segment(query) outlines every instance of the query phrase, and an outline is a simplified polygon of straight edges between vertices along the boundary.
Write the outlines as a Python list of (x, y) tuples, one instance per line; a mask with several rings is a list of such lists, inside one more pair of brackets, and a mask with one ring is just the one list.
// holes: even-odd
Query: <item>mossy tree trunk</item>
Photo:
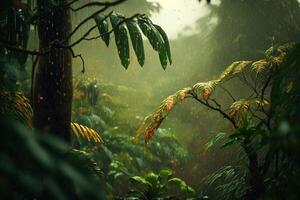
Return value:
[[(34, 73), (33, 90), (34, 127), (39, 130), (52, 133), (65, 140), (70, 142), (70, 125), (72, 101), (72, 59), (70, 51), (67, 49), (63, 49), (53, 48), (49, 54), (39, 57), (39, 61)], [(71, 20), (69, 11), (67, 9), (59, 8), (53, 8), (49, 9), (50, 5), (49, 1), (39, 0), (37, 2), (39, 17), (38, 29), (40, 50), (43, 50), (49, 47), (55, 41), (62, 41), (71, 32)], [(66, 0), (61, 0), (61, 3), (66, 3)]]

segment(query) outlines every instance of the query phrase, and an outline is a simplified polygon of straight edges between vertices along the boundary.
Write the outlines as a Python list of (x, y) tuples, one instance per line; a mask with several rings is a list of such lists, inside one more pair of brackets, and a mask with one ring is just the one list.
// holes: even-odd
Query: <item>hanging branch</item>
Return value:
[[(73, 34), (71, 34), (65, 39), (61, 41), (53, 41), (50, 46), (43, 51), (31, 50), (23, 48), (20, 48), (16, 46), (12, 45), (7, 41), (1, 38), (0, 39), (0, 43), (4, 45), (4, 47), (10, 50), (23, 53), (26, 53), (30, 55), (36, 55), (43, 56), (49, 54), (53, 48), (54, 49), (61, 48), (68, 49), (72, 48), (78, 44), (82, 41), (86, 39), (86, 38), (93, 30), (97, 28), (97, 24), (96, 26), (91, 27), (84, 35), (70, 45), (63, 45), (71, 36), (75, 34), (75, 33), (79, 28), (73, 30)], [(129, 21), (140, 16), (144, 16), (141, 14), (136, 14), (128, 18), (125, 18), (119, 22), (116, 26), (109, 31), (94, 38), (92, 39), (96, 39), (106, 34), (110, 34), (118, 27), (124, 23), (124, 22)], [(111, 11), (110, 13), (103, 18), (103, 20), (107, 19), (112, 13)], [(75, 56), (78, 57), (80, 56)]]
[(103, 9), (98, 10), (86, 18), (78, 24), (75, 28), (64, 40), (63, 42), (62, 40), (62, 44), (68, 41), (79, 29), (79, 28), (89, 21), (89, 20), (94, 19), (95, 16), (103, 12), (109, 8), (117, 5), (123, 2), (125, 0), (118, 0), (118, 1), (110, 3), (111, 4), (108, 4), (102, 8)]
[[(127, 21), (129, 21), (133, 19), (144, 15), (141, 14), (136, 14), (128, 18), (125, 18), (122, 20), (114, 27), (109, 31), (92, 38), (86, 38), (92, 31), (98, 27), (98, 25), (96, 25), (92, 27), (81, 37), (76, 41), (69, 45), (63, 45), (60, 47), (64, 48), (68, 48), (71, 47), (71, 48), (75, 46), (81, 42), (81, 41), (86, 40), (92, 40), (97, 39), (104, 35), (111, 34), (114, 30)], [(111, 11), (111, 13), (104, 17), (102, 21), (108, 18), (112, 13)]]
[(69, 7), (67, 4), (67, 8), (71, 9), (74, 12), (76, 12), (88, 7), (96, 7), (109, 6), (107, 7), (113, 6), (117, 4), (119, 4), (127, 0), (118, 0), (120, 1), (112, 2), (90, 2), (83, 5), (77, 8), (72, 8), (69, 4)]
[(82, 63), (82, 71), (80, 72), (84, 73), (85, 71), (85, 62), (81, 54), (75, 54), (74, 50), (70, 47), (69, 49), (71, 53), (73, 58), (78, 58), (79, 57), (81, 59)]

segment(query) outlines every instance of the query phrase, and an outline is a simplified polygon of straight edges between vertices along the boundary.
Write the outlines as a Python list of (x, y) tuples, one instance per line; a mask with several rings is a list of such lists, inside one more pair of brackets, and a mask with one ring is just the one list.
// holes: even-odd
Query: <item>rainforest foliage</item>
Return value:
[[(0, 199), (145, 199), (235, 199), (256, 200), (263, 199), (299, 199), (300, 157), (300, 126), (300, 39), (300, 4), (298, 0), (277, 1), (249, 0), (195, 1), (205, 14), (195, 22), (195, 31), (189, 35), (179, 35), (171, 40), (167, 30), (154, 19), (167, 8), (163, 2), (142, 0), (88, 1), (84, 0), (5, 0), (0, 3), (0, 117), (1, 130), (0, 173)], [(176, 18), (165, 18), (168, 23), (176, 25)], [(183, 34), (190, 28), (184, 27)], [(179, 19), (183, 13), (177, 13)]]

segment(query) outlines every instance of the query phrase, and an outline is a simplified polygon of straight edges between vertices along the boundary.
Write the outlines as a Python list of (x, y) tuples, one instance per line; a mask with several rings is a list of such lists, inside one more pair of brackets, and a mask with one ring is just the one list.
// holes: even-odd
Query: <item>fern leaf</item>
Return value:
[(226, 69), (219, 77), (217, 81), (218, 82), (220, 82), (231, 79), (233, 76), (241, 72), (248, 66), (253, 62), (251, 61), (238, 61), (234, 62), (228, 67)]
[(88, 140), (89, 141), (93, 141), (99, 143), (103, 143), (103, 139), (102, 138), (97, 132), (92, 129), (82, 125), (72, 122), (71, 125), (71, 129), (73, 134), (74, 134), (78, 137), (84, 138)]
[(242, 99), (235, 102), (230, 106), (228, 115), (236, 120), (238, 126), (241, 127), (242, 127), (244, 123), (245, 115), (249, 110), (250, 108), (250, 104), (248, 100)]
[(266, 59), (262, 59), (262, 60), (257, 61), (252, 64), (252, 70), (253, 70), (258, 74), (268, 69), (269, 65), (269, 64)]
[(192, 88), (187, 88), (180, 90), (166, 98), (160, 105), (156, 111), (151, 115), (144, 118), (138, 127), (136, 137), (137, 140), (140, 137), (142, 132), (144, 132), (144, 136), (145, 136), (144, 140), (146, 144), (149, 143), (155, 132), (160, 126), (161, 124), (172, 110), (178, 102), (182, 102), (192, 90)]
[(211, 81), (207, 82), (201, 82), (194, 85), (193, 88), (194, 93), (198, 96), (207, 101), (211, 95), (217, 83), (217, 81)]
[(32, 121), (33, 113), (29, 100), (22, 93), (18, 92), (13, 92), (3, 91), (1, 92), (0, 93), (0, 99), (1, 105), (0, 110), (0, 114), (7, 117), (20, 121), (26, 125), (31, 128), (32, 126)]

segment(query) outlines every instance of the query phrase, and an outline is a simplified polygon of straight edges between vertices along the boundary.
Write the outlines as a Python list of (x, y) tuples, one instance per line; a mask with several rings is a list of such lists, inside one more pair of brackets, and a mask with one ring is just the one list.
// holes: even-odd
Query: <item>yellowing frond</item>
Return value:
[(31, 128), (32, 126), (32, 121), (33, 113), (32, 108), (29, 101), (22, 93), (18, 92), (11, 92), (4, 91), (0, 92), (0, 103), (1, 101), (0, 111), (1, 115), (9, 117), (20, 121), (26, 125)]
[(260, 100), (256, 99), (255, 102), (257, 105), (261, 106), (265, 106), (269, 105), (269, 101), (266, 99), (258, 99)]
[(267, 68), (268, 70), (269, 64), (266, 59), (262, 59), (262, 60), (257, 61), (252, 64), (252, 68), (257, 74), (262, 72), (266, 70)]
[(213, 91), (216, 84), (216, 81), (210, 81), (208, 82), (204, 82), (198, 83), (193, 86), (193, 91), (198, 95), (196, 96), (200, 97), (205, 100), (208, 100)]
[(82, 125), (75, 123), (72, 122), (71, 125), (71, 129), (73, 134), (74, 134), (78, 137), (84, 138), (88, 140), (89, 141), (93, 141), (99, 143), (103, 143), (103, 139), (101, 137), (97, 132), (92, 129)]
[(232, 104), (229, 109), (228, 115), (236, 120), (237, 124), (239, 127), (243, 126), (245, 117), (245, 114), (249, 111), (250, 105), (249, 101), (244, 99), (237, 101)]
[(192, 89), (193, 88), (186, 88), (176, 92), (176, 93), (168, 97), (163, 101), (155, 112), (155, 113), (151, 115), (144, 118), (140, 124), (137, 129), (136, 140), (137, 138), (138, 140), (143, 132), (145, 137), (144, 139), (146, 144), (149, 142), (152, 137), (163, 121), (168, 115), (177, 103), (183, 101), (187, 96)]
[(227, 80), (233, 77), (234, 75), (239, 73), (243, 71), (246, 67), (252, 63), (252, 61), (238, 61), (234, 62), (228, 67), (223, 72), (219, 77), (217, 80), (217, 83), (222, 81)]

